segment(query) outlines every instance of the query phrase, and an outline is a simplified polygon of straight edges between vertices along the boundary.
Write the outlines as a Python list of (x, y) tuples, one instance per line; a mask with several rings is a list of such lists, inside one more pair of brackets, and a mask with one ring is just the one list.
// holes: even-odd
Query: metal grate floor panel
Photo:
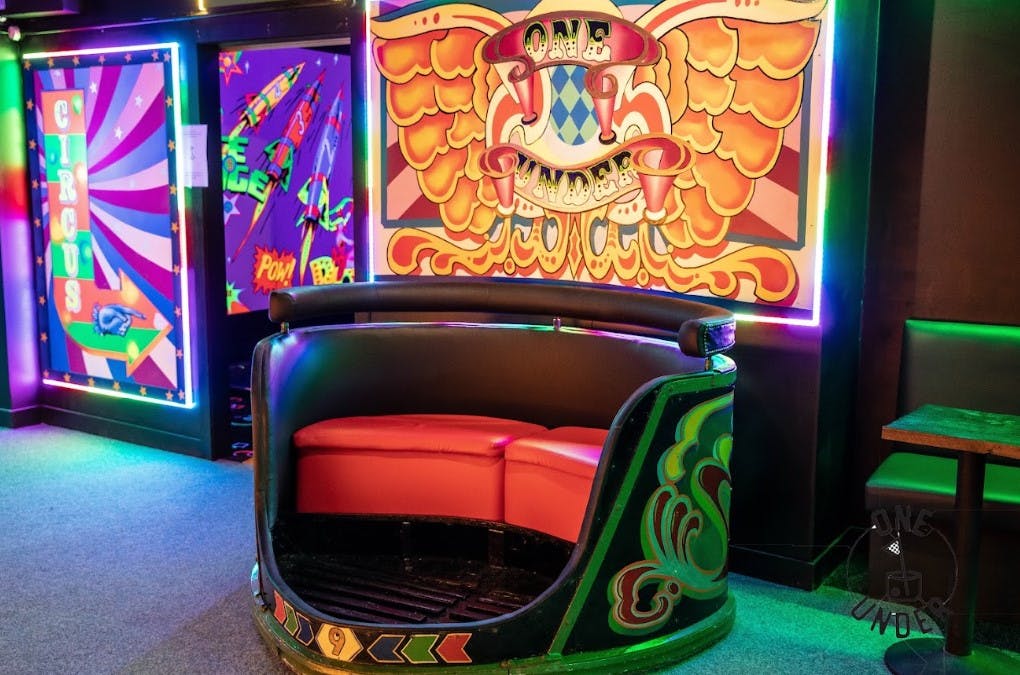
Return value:
[(471, 622), (485, 620), (515, 611), (529, 603), (555, 580), (527, 570), (492, 566), (473, 560), (434, 558), (403, 558), (399, 556), (360, 556), (336, 554), (303, 554), (289, 553), (278, 557), (277, 561), (284, 580), (306, 602), (316, 609), (337, 619), (376, 624), (406, 623), (410, 624)]

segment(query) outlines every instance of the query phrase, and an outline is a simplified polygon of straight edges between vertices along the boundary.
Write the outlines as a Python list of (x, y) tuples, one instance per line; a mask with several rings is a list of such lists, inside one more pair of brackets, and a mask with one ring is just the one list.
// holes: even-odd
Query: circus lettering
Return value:
[(65, 282), (65, 309), (73, 314), (81, 311), (81, 289), (80, 284), (77, 279), (70, 279)]
[[(76, 241), (78, 234), (78, 221), (77, 210), (88, 198), (88, 189), (83, 178), (86, 173), (84, 150), (84, 114), (81, 90), (67, 90), (60, 92), (45, 92), (43, 126), (45, 151), (56, 161), (50, 173), (55, 177), (55, 192), (51, 184), (48, 197), (50, 212), (55, 215), (50, 231), (59, 243), (57, 250), (63, 262), (63, 274), (53, 282), (60, 285), (63, 297), (62, 307), (67, 314), (74, 315), (82, 310), (82, 287), (78, 279), (81, 269), (80, 249)], [(84, 276), (91, 278), (91, 268)]]

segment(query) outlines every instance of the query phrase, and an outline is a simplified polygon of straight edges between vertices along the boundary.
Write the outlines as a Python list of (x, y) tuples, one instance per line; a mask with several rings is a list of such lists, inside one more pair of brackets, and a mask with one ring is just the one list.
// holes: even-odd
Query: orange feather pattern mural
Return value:
[(513, 276), (590, 281), (720, 298), (795, 311), (813, 309), (819, 252), (819, 219), (825, 138), (823, 126), (827, 0), (670, 0), (656, 4), (632, 4), (595, 0), (581, 8), (561, 0), (546, 0), (530, 6), (502, 2), (497, 9), (462, 3), (417, 2), (373, 16), (369, 26), (373, 95), (379, 106), (373, 198), (374, 276), (435, 275)]

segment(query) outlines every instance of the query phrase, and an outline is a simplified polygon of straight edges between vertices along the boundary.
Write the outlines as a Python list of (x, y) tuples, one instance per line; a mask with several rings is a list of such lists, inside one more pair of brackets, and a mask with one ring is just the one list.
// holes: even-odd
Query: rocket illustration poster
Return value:
[(227, 308), (229, 314), (266, 309), (271, 290), (292, 286), (338, 283), (354, 280), (354, 252), (351, 216), (353, 187), (350, 109), (350, 57), (337, 47), (318, 49), (294, 47), (225, 51), (219, 54), (225, 245), (226, 250)]
[(424, 0), (373, 3), (369, 30), (372, 97), (378, 111), (372, 120), (373, 177), (373, 276), (464, 275), (567, 279), (697, 295), (753, 307), (752, 313), (798, 318), (812, 315), (818, 304), (827, 129), (825, 124), (833, 5), (827, 0), (665, 0), (661, 2), (532, 0), (479, 3)]
[(55, 384), (95, 390), (162, 403), (187, 406), (192, 403), (189, 345), (186, 228), (177, 177), (176, 141), (180, 107), (177, 82), (177, 45), (165, 44), (106, 50), (25, 55), (27, 137), (31, 183), (39, 340), (44, 380)]

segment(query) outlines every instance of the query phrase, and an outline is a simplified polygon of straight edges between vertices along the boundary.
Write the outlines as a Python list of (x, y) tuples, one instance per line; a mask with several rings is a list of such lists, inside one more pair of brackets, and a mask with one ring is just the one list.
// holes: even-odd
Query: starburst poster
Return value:
[(751, 3), (712, 0), (670, 0), (654, 3), (538, 1), (476, 4), (429, 1), (375, 4), (369, 28), (372, 98), (379, 103), (368, 137), (378, 139), (373, 160), (373, 272), (376, 277), (434, 274), (570, 279), (689, 294), (754, 305), (753, 313), (817, 321), (825, 155), (825, 111), (831, 0), (761, 0)]
[(351, 221), (353, 185), (350, 110), (350, 58), (344, 46), (316, 48), (286, 47), (221, 52), (219, 56), (225, 241), (227, 260), (227, 306), (229, 314), (266, 309), (271, 290), (291, 286), (338, 283), (354, 280), (354, 246)]
[(176, 145), (179, 111), (177, 47), (174, 43), (113, 49), (25, 55), (24, 66), (31, 183), (40, 352), (44, 380), (57, 385), (97, 390), (159, 403), (190, 406), (193, 400), (189, 346), (186, 235), (178, 176)]

